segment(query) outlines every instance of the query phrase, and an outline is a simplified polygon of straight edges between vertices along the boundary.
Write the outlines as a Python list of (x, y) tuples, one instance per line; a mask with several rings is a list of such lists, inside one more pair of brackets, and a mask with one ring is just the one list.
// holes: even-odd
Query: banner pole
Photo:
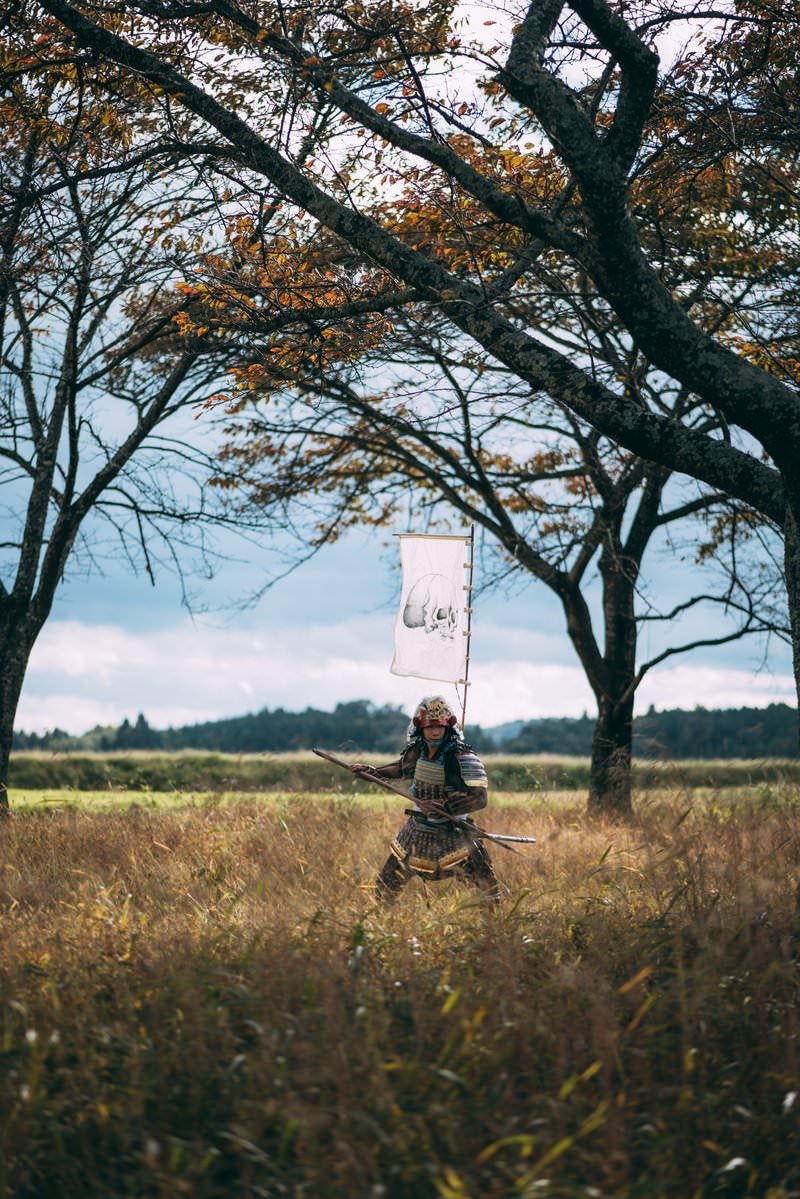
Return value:
[(470, 527), (469, 545), (470, 549), (469, 571), (468, 582), (466, 586), (467, 593), (466, 622), (465, 636), (467, 637), (465, 666), (463, 682), (464, 689), (462, 711), (461, 729), (463, 734), (465, 730), (465, 726), (469, 679), (472, 614), (472, 597), (474, 570), (474, 523)]

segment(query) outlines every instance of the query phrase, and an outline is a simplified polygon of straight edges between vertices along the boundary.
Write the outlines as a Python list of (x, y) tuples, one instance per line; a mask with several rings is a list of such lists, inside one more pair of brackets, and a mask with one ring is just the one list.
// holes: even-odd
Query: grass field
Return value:
[(415, 880), (394, 908), (375, 908), (370, 883), (402, 818), (402, 800), (323, 794), (236, 795), (15, 792), (15, 817), (0, 826), (0, 1199), (57, 1195), (93, 1199), (310, 1197), (314, 1199), (503, 1199), (524, 1196), (648, 1199), (747, 1195), (775, 1199), (800, 1195), (800, 1064), (798, 1057), (800, 798), (796, 786), (763, 783), (752, 788), (642, 792), (632, 825), (589, 824), (575, 792), (497, 797), (480, 822), (539, 839), (521, 855), (492, 850), (507, 895), (498, 914), (487, 911), (478, 894), (450, 882), (424, 887)]

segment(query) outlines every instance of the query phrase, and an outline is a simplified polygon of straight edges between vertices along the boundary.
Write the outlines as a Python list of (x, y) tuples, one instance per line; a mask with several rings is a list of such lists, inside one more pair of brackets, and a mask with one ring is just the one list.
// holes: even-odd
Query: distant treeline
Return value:
[[(653, 708), (634, 720), (633, 752), (635, 757), (660, 760), (794, 758), (798, 752), (798, 713), (786, 704), (774, 704), (764, 708), (671, 710), (656, 712)], [(512, 738), (502, 741), (502, 753), (547, 753), (582, 756), (589, 755), (594, 722), (588, 715), (580, 718), (541, 719), (528, 722)]]
[(301, 712), (265, 709), (255, 714), (163, 730), (153, 729), (142, 713), (133, 724), (126, 718), (119, 727), (98, 727), (81, 736), (71, 736), (57, 729), (42, 735), (15, 733), (14, 748), (77, 751), (157, 750), (164, 751), (190, 749), (232, 753), (289, 752), (320, 746), (329, 747), (343, 746), (364, 751), (394, 753), (402, 743), (409, 723), (409, 716), (394, 706), (377, 707), (366, 700), (338, 704), (332, 712), (308, 708)]
[[(172, 751), (186, 749), (238, 754), (291, 752), (319, 746), (350, 751), (395, 754), (401, 745), (408, 726), (408, 715), (396, 706), (376, 706), (366, 700), (338, 704), (332, 713), (310, 708), (298, 713), (281, 709), (166, 730), (153, 729), (141, 713), (133, 724), (126, 718), (119, 727), (98, 727), (79, 737), (56, 729), (43, 735), (15, 733), (14, 748), (48, 750), (52, 752), (142, 750)], [(782, 703), (763, 708), (671, 710), (657, 713), (653, 708), (634, 722), (634, 756), (666, 760), (792, 758), (798, 754), (798, 719), (796, 710)], [(483, 753), (589, 755), (594, 721), (586, 714), (579, 718), (546, 718), (485, 730), (477, 726), (467, 726), (467, 739)]]

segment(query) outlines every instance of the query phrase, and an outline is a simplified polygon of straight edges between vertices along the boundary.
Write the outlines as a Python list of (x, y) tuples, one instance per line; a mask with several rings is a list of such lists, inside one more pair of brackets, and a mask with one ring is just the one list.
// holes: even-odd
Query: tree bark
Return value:
[[(604, 656), (604, 685), (601, 693), (597, 693), (598, 717), (593, 737), (588, 806), (590, 814), (603, 814), (618, 818), (628, 818), (632, 813), (631, 788), (632, 731), (637, 649), (637, 626), (635, 610), (635, 590), (639, 572), (641, 548), (634, 555), (628, 552), (621, 541), (621, 511), (616, 522), (612, 521), (600, 556), (599, 569), (603, 584)], [(637, 540), (641, 537), (643, 524), (653, 527), (661, 488), (648, 486), (634, 524)]]
[[(798, 710), (800, 710), (800, 504), (793, 510), (787, 508), (787, 516), (784, 525), (784, 565), (791, 633), (794, 677), (798, 700)], [(800, 723), (798, 729), (798, 750), (800, 753)]]
[(598, 715), (593, 734), (589, 784), (588, 809), (590, 815), (602, 815), (614, 818), (628, 818), (632, 815), (631, 783), (633, 694), (619, 702), (605, 696), (601, 697), (598, 706)]
[[(9, 766), (14, 728), (18, 704), (36, 634), (30, 627), (30, 621), (25, 617), (16, 617), (12, 611), (8, 611), (0, 617), (0, 659), (3, 665), (0, 675), (0, 818), (7, 816), (9, 812), (8, 787)], [(11, 608), (11, 602), (7, 601), (7, 606)]]
[(626, 561), (618, 542), (612, 539), (612, 545), (603, 551), (600, 568), (603, 579), (603, 620), (604, 650), (598, 657), (588, 606), (566, 603), (568, 633), (594, 692), (598, 713), (592, 741), (588, 806), (589, 814), (625, 818), (632, 815), (631, 783), (632, 729), (636, 674), (637, 628), (634, 608), (635, 588), (638, 572), (632, 562)]

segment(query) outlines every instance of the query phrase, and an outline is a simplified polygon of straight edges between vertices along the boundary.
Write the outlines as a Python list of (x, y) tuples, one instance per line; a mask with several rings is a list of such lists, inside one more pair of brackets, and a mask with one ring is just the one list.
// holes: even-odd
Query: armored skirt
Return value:
[(390, 845), (391, 853), (405, 871), (434, 879), (449, 877), (474, 853), (475, 844), (469, 832), (469, 824), (463, 821), (463, 830), (455, 824), (430, 821), (419, 813), (410, 816)]

